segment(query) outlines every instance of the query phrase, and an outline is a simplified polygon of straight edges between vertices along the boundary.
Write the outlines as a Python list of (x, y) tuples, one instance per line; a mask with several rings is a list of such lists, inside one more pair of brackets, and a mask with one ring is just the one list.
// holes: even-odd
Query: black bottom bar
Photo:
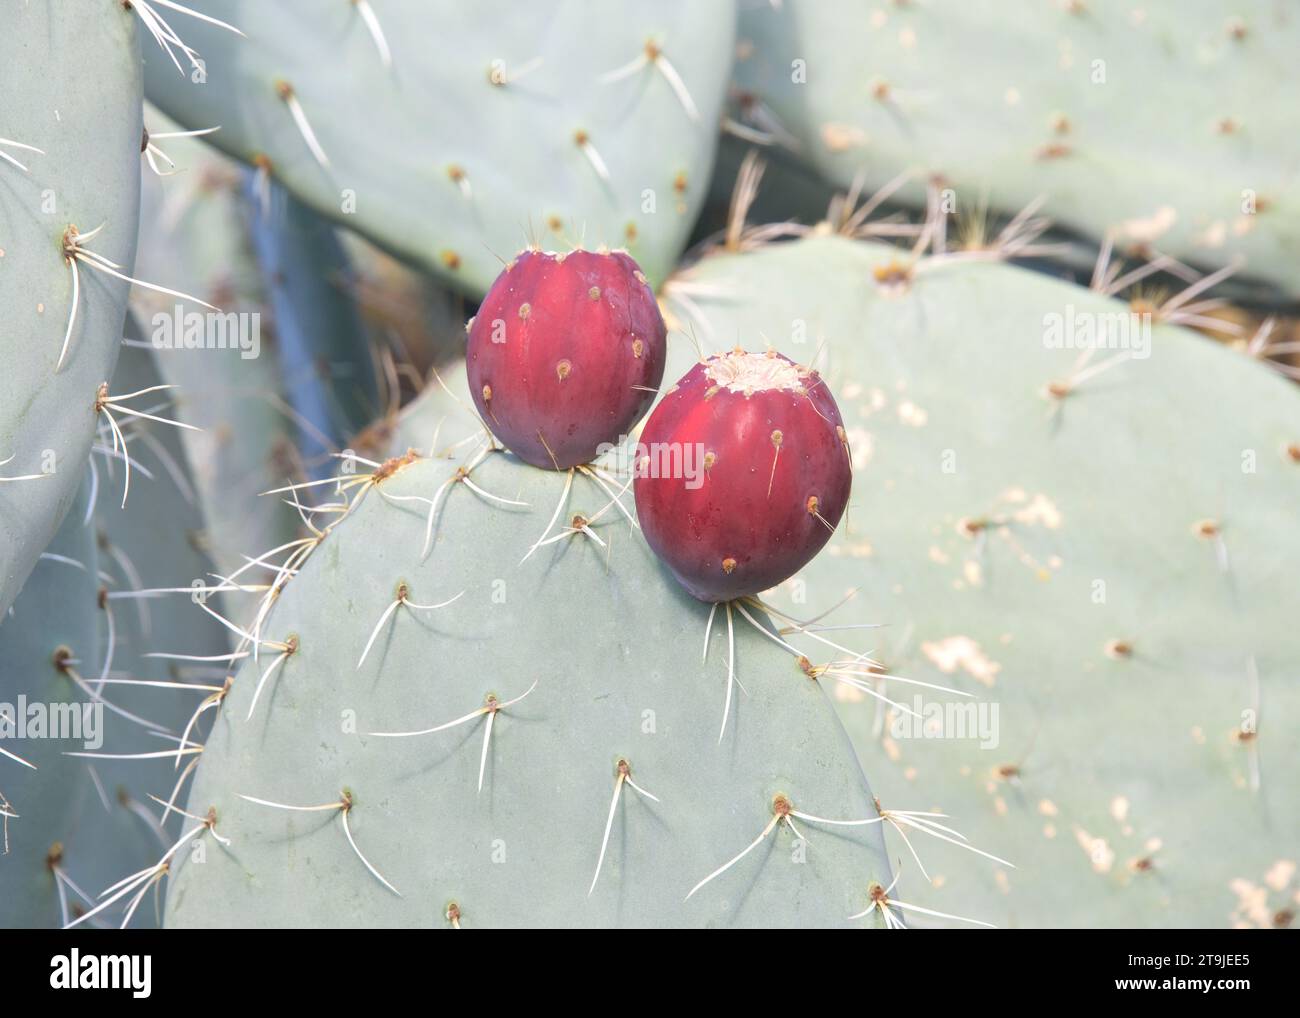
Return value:
[(1260, 931), (925, 932), (830, 934), (665, 932), (594, 936), (585, 932), (506, 932), (433, 938), (420, 932), (354, 931), (52, 932), (0, 932), (0, 983), (7, 1013), (26, 1014), (9, 1004), (38, 997), (41, 1003), (93, 1007), (103, 997), (128, 1008), (166, 1006), (178, 1015), (191, 1006), (228, 1012), (254, 1000), (260, 1009), (284, 1001), (300, 1009), (317, 1003), (337, 1009), (348, 1003), (375, 1006), (395, 991), (415, 1000), (456, 1000), (468, 1008), (517, 987), (535, 998), (625, 1002), (630, 988), (669, 1003), (686, 987), (701, 985), (737, 998), (807, 1005), (848, 995), (868, 1004), (984, 1006), (997, 999), (1071, 1002), (1162, 997), (1183, 1006), (1197, 998), (1228, 1009), (1244, 995), (1280, 994), (1293, 987), (1297, 945), (1283, 934)]

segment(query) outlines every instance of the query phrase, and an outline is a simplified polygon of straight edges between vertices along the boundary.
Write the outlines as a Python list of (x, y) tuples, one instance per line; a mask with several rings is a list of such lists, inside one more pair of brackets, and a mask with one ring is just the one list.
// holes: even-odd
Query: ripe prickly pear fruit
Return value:
[(471, 391), (479, 412), (494, 434), (521, 459), (540, 468), (563, 470), (593, 460), (602, 444), (615, 445), (646, 412), (662, 379), (666, 358), (666, 330), (654, 295), (636, 262), (624, 252), (600, 253), (580, 250), (565, 254), (529, 250), (520, 254), (496, 279), (469, 327), (467, 368)]
[(810, 561), (832, 535), (847, 504), (851, 485), (851, 464), (841, 416), (831, 393), (819, 374), (773, 351), (752, 354), (738, 349), (697, 363), (666, 395), (644, 426), (636, 461), (635, 496), (640, 523), (648, 543), (693, 597), (713, 603), (756, 594), (789, 578)]

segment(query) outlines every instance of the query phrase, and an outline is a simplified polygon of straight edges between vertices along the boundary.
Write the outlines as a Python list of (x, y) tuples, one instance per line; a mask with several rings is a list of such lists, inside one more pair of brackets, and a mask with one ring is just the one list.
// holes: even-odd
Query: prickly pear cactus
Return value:
[(232, 840), (230, 854), (212, 847), (178, 867), (171, 885), (167, 921), (172, 926), (289, 925), (407, 926), (840, 925), (869, 905), (868, 885), (891, 882), (870, 793), (824, 692), (787, 653), (737, 615), (733, 632), (738, 690), (721, 741), (718, 726), (728, 692), (727, 627), (713, 625), (707, 662), (701, 662), (709, 610), (676, 587), (594, 477), (537, 470), (484, 448), (449, 461), (406, 457), (345, 481), (353, 508), (331, 528), (280, 594), (256, 636), (268, 644), (236, 677), (203, 754), (189, 802), (195, 816), (215, 808), (215, 832)]
[[(923, 205), (925, 178), (937, 174), (969, 210), (983, 202), (1012, 213), (1042, 196), (1044, 213), (1095, 238), (1112, 231), (1119, 245), (1217, 267), (1244, 255), (1250, 273), (1296, 297), (1300, 236), (1295, 198), (1300, 151), (1285, 103), (1275, 102), (1276, 91), (1298, 87), (1293, 55), (1300, 41), (1300, 11), (1268, 2), (1136, 6), (1114, 0), (1008, 6), (992, 0), (877, 5), (793, 0), (783, 4), (750, 4), (741, 17), (735, 118), (774, 146), (793, 149), (831, 180), (847, 188), (861, 173), (869, 192), (904, 170), (916, 170), (917, 183), (904, 193)], [(1158, 95), (1177, 95), (1176, 104), (1156, 100)]]
[(507, 253), (516, 250), (529, 232), (552, 247), (559, 236), (629, 248), (653, 280), (663, 280), (683, 246), (707, 185), (734, 37), (733, 3), (602, 6), (573, 3), (467, 5), (423, 0), (324, 4), (306, 0), (269, 4), (247, 0), (193, 0), (192, 8), (242, 30), (246, 38), (212, 24), (174, 16), (174, 27), (201, 59), (179, 71), (165, 53), (151, 48), (145, 55), (150, 100), (191, 129), (222, 126), (209, 140), (281, 181), (302, 201), (470, 293), (484, 293)]
[[(1286, 926), (1300, 901), (1300, 695), (1291, 562), (1300, 492), (1300, 394), (1284, 380), (1295, 339), (1297, 143), (1290, 112), (1300, 14), (1273, 0), (1142, 9), (1115, 0), (875, 4), (747, 2), (706, 3), (454, 3), (449, 0), (9, 0), (0, 18), (0, 926), (241, 927)], [(143, 324), (123, 323), (128, 287)]]
[[(679, 320), (724, 342), (761, 333), (815, 365), (838, 397), (855, 463), (853, 499), (835, 537), (822, 554), (771, 596), (785, 610), (815, 616), (858, 592), (824, 619), (826, 625), (884, 624), (885, 629), (836, 637), (878, 659), (874, 689), (903, 710), (841, 683), (838, 706), (883, 806), (945, 811), (972, 843), (1017, 864), (992, 873), (986, 860), (892, 824), (888, 835), (911, 880), (923, 874), (898, 832), (908, 836), (931, 883), (927, 905), (1011, 927), (1269, 924), (1290, 914), (1294, 850), (1300, 839), (1296, 771), (1300, 701), (1293, 674), (1300, 641), (1289, 619), (1295, 507), (1300, 496), (1300, 397), (1289, 384), (1251, 361), (1185, 329), (1155, 323), (1144, 336), (1127, 306), (1083, 289), (1012, 267), (942, 256), (905, 265), (894, 248), (817, 236), (747, 254), (709, 258), (682, 275), (693, 307), (668, 299)], [(1083, 327), (1131, 327), (1111, 349), (1079, 350), (1075, 343)], [(967, 701), (886, 678), (890, 674), (955, 688), (974, 697)]]
[[(0, 631), (0, 709), (16, 724), (20, 701), (26, 706), (26, 737), (0, 739), (0, 794), (7, 804), (5, 855), (0, 856), (0, 925), (46, 928), (72, 922), (99, 904), (101, 892), (123, 876), (152, 866), (179, 834), (177, 813), (164, 817), (163, 801), (176, 800), (194, 753), (162, 756), (174, 748), (209, 690), (214, 665), (184, 662), (154, 655), (219, 656), (228, 650), (221, 625), (194, 610), (186, 593), (159, 596), (157, 589), (211, 583), (209, 563), (191, 544), (201, 523), (180, 438), (152, 424), (129, 428), (138, 492), (124, 510), (105, 477), (97, 487), (87, 483)], [(161, 384), (147, 350), (125, 349), (112, 381), (126, 392)], [(80, 733), (33, 729), (37, 712), (54, 719), (56, 712), (80, 714)], [(156, 925), (161, 909), (146, 893), (132, 915), (132, 926)], [(134, 896), (87, 920), (93, 925), (120, 924)], [(207, 731), (202, 716), (191, 740)]]
[[(0, 614), (5, 613), (74, 499), (96, 429), (96, 389), (111, 375), (121, 337), (128, 285), (111, 274), (123, 265), (128, 273), (134, 255), (139, 196), (141, 120), (141, 71), (134, 16), (114, 0), (95, 0), (77, 5), (7, 4), (0, 41), (0, 76), (5, 98), (0, 128), (0, 302), (6, 320), (0, 339)], [(76, 68), (76, 73), (56, 73), (57, 68)]]

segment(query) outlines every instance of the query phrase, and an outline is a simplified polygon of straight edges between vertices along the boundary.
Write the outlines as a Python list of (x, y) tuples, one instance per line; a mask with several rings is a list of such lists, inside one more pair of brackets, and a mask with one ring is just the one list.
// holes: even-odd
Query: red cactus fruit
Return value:
[(495, 435), (522, 460), (541, 468), (564, 469), (593, 460), (603, 443), (616, 444), (646, 412), (661, 382), (666, 359), (666, 330), (654, 295), (635, 261), (624, 252), (600, 253), (582, 250), (561, 254), (529, 250), (520, 254), (496, 279), (468, 330), (467, 367), (470, 388), (480, 414)]
[(829, 540), (847, 504), (851, 486), (851, 466), (845, 431), (834, 399), (819, 374), (775, 352), (751, 353), (738, 350), (698, 362), (665, 396), (644, 426), (636, 453), (634, 490), (640, 525), (649, 544), (693, 597), (713, 603), (756, 594), (783, 581), (803, 567)]

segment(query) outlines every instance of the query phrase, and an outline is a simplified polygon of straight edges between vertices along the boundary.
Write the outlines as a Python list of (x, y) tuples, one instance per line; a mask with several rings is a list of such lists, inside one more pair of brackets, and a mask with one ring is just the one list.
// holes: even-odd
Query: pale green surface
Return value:
[[(670, 272), (705, 194), (732, 54), (735, 13), (733, 3), (613, 4), (574, 0), (527, 4), (378, 0), (372, 5), (394, 59), (386, 68), (358, 10), (348, 2), (327, 5), (311, 0), (195, 0), (195, 9), (237, 25), (248, 39), (177, 14), (171, 23), (206, 62), (207, 82), (192, 87), (161, 52), (145, 54), (149, 99), (190, 128), (223, 126), (211, 141), (244, 160), (269, 155), (275, 173), (301, 200), (471, 294), (485, 293), (500, 265), (531, 237), (553, 247), (583, 236), (588, 245), (628, 246), (653, 281)], [(700, 119), (692, 122), (663, 75), (650, 68), (618, 81), (602, 83), (600, 77), (634, 60), (650, 37), (656, 38), (693, 98)], [(327, 169), (315, 160), (275, 87), (279, 79), (290, 83), (327, 158)], [(583, 130), (610, 173), (603, 182), (573, 138)], [(503, 61), (507, 77), (538, 60), (536, 69), (503, 87), (490, 84), (492, 61)], [(472, 196), (468, 201), (448, 172), (453, 165), (464, 171)], [(644, 213), (645, 190), (654, 190), (656, 212)], [(345, 190), (355, 197), (355, 212), (344, 212)], [(558, 235), (547, 225), (554, 217), (563, 225)], [(685, 194), (673, 186), (684, 173)]]
[[(87, 490), (83, 490), (49, 548), (50, 552), (75, 560), (84, 568), (49, 559), (38, 562), (11, 613), (0, 625), (0, 701), (17, 712), (20, 694), (40, 704), (80, 702), (74, 683), (55, 668), (52, 655), (62, 645), (94, 664), (98, 659), (100, 615), (97, 602), (95, 531), (83, 522)], [(0, 820), (6, 828), (8, 853), (0, 857), (0, 925), (8, 927), (57, 926), (60, 913), (54, 878), (45, 866), (52, 842), (68, 838), (81, 814), (94, 817), (85, 809), (94, 793), (81, 762), (63, 755), (63, 750), (82, 748), (80, 743), (47, 739), (4, 740), (3, 747), (38, 768), (33, 770), (0, 756), (0, 792), (19, 819)], [(93, 859), (93, 852), (70, 839), (65, 842), (66, 866), (74, 874)]]
[[(925, 177), (940, 173), (957, 192), (958, 209), (974, 210), (986, 195), (993, 208), (1012, 213), (1042, 195), (1047, 216), (1096, 237), (1116, 228), (1120, 244), (1149, 240), (1155, 249), (1212, 268), (1244, 255), (1248, 272), (1296, 297), (1300, 249), (1296, 191), (1300, 144), (1290, 103), (1280, 98), (1300, 90), (1295, 53), (1300, 43), (1300, 10), (1264, 0), (1220, 4), (1209, 0), (1138, 7), (1122, 0), (1086, 0), (1079, 15), (1050, 0), (1010, 5), (993, 0), (939, 0), (906, 4), (790, 0), (780, 6), (752, 3), (743, 12), (739, 32), (741, 50), (752, 42), (752, 53), (735, 66), (736, 85), (759, 96), (799, 146), (799, 155), (844, 188), (862, 171), (868, 194), (903, 170), (917, 170), (919, 183), (907, 194), (919, 202)], [(1243, 215), (1244, 190), (1260, 198), (1258, 215)], [(1044, 147), (1068, 145), (1068, 153), (1044, 159)], [(1233, 39), (1227, 26), (1238, 18), (1246, 31)], [(881, 82), (890, 89), (887, 102), (873, 95)], [(1058, 114), (1069, 122), (1065, 134), (1054, 129)], [(805, 83), (791, 82), (801, 60)], [(1228, 134), (1217, 129), (1225, 119), (1237, 127)]]
[(445, 456), (454, 455), (472, 443), (475, 435), (485, 435), (486, 427), (479, 417), (469, 392), (464, 359), (436, 366), (419, 396), (402, 408), (392, 433), (388, 455), (398, 456), (413, 448), (425, 455)]
[(0, 616), (8, 608), (74, 500), (95, 429), (94, 403), (97, 387), (111, 375), (122, 331), (128, 285), (83, 265), (76, 323), (63, 368), (54, 374), (67, 327), (73, 281), (62, 251), (64, 231), (73, 224), (84, 234), (104, 224), (104, 229), (86, 246), (130, 270), (135, 248), (139, 193), (142, 85), (134, 16), (114, 0), (91, 0), (79, 4), (5, 3), (0, 41), (0, 81), (4, 94), (0, 137), (42, 149), (45, 155), (4, 146), (29, 172), (0, 160), (0, 305), (4, 314), (0, 340), (0, 460), (14, 458), (0, 469), (0, 476), (16, 477), (54, 470), (38, 480), (0, 483)]
[[(771, 797), (785, 791), (800, 809), (838, 820), (875, 816), (866, 782), (822, 689), (803, 676), (792, 658), (737, 618), (737, 667), (750, 695), (737, 692), (726, 737), (718, 744), (725, 688), (725, 624), (715, 623), (708, 664), (700, 659), (707, 609), (684, 594), (614, 512), (597, 527), (609, 550), (570, 539), (519, 562), (546, 524), (564, 480), (496, 453), (471, 475), (486, 492), (531, 503), (528, 510), (491, 505), (460, 484), (447, 494), (430, 557), (421, 563), (424, 523), (420, 503), (386, 501), (376, 490), (317, 549), (282, 595), (264, 630), (264, 639), (300, 638), (300, 649), (271, 677), (251, 721), (245, 720), (259, 673), (243, 668), (205, 750), (190, 800), (192, 811), (215, 806), (233, 849), (181, 867), (171, 886), (167, 923), (174, 926), (398, 926), (446, 928), (446, 902), (458, 901), (465, 926), (846, 926), (846, 916), (865, 908), (867, 884), (890, 879), (878, 827), (830, 828), (801, 824), (812, 840), (801, 863), (789, 830), (775, 831), (761, 848), (685, 902), (692, 885), (746, 846), (771, 818)], [(389, 740), (359, 733), (428, 728), (472, 711), (494, 690), (504, 702), (537, 681), (534, 693), (496, 718), (484, 789), (475, 794), (485, 718), (433, 735)], [(350, 822), (361, 851), (404, 896), (385, 890), (348, 847), (338, 813), (292, 813), (245, 801), (239, 794), (301, 806), (334, 802), (346, 787), (356, 796)], [(634, 780), (662, 801), (653, 804), (625, 788), (599, 884), (588, 898), (620, 755), (627, 755)], [(423, 459), (382, 483), (383, 494), (430, 496), (455, 466)], [(410, 583), (412, 601), (434, 603), (466, 591), (455, 603), (432, 612), (399, 611), (388, 621), (360, 670), (356, 662), (401, 579)], [(579, 477), (566, 512), (594, 513), (608, 497)]]
[[(124, 593), (141, 588), (186, 586), (196, 579), (211, 583), (209, 563), (190, 546), (199, 529), (198, 509), (186, 498), (193, 485), (178, 435), (152, 424), (148, 443), (134, 430), (132, 494), (125, 510), (120, 507), (121, 465), (110, 480), (100, 458), (101, 481), (94, 516), (85, 523), (88, 484), (48, 550), (81, 563), (84, 569), (51, 558), (40, 561), (11, 614), (0, 627), (0, 702), (83, 703), (86, 695), (52, 665), (53, 650), (66, 645), (78, 660), (76, 672), (89, 683), (98, 683), (107, 651), (110, 611), (115, 635), (109, 678), (212, 683), (202, 667), (143, 657), (152, 650), (209, 656), (227, 652), (224, 633), (182, 594), (141, 600), (112, 598), (101, 609), (99, 590)], [(154, 864), (179, 833), (174, 813), (167, 825), (168, 839), (140, 813), (161, 814), (149, 794), (167, 799), (179, 775), (171, 759), (140, 761), (91, 760), (64, 755), (69, 751), (89, 750), (103, 754), (154, 752), (175, 745), (105, 708), (102, 746), (93, 749), (76, 740), (29, 739), (3, 745), (38, 767), (34, 771), (0, 758), (0, 789), (20, 816), (8, 824), (10, 854), (0, 856), (0, 926), (53, 927), (62, 922), (57, 888), (44, 860), (53, 842), (63, 843), (66, 876), (92, 897), (127, 875)], [(101, 690), (106, 700), (179, 735), (205, 693), (107, 684)], [(160, 383), (148, 350), (124, 349), (113, 383), (124, 392)], [(151, 897), (137, 911), (133, 926), (155, 925), (157, 912)], [(94, 920), (117, 926), (130, 898)], [(90, 907), (69, 890), (69, 907)], [(128, 810), (123, 795), (137, 807)]]

